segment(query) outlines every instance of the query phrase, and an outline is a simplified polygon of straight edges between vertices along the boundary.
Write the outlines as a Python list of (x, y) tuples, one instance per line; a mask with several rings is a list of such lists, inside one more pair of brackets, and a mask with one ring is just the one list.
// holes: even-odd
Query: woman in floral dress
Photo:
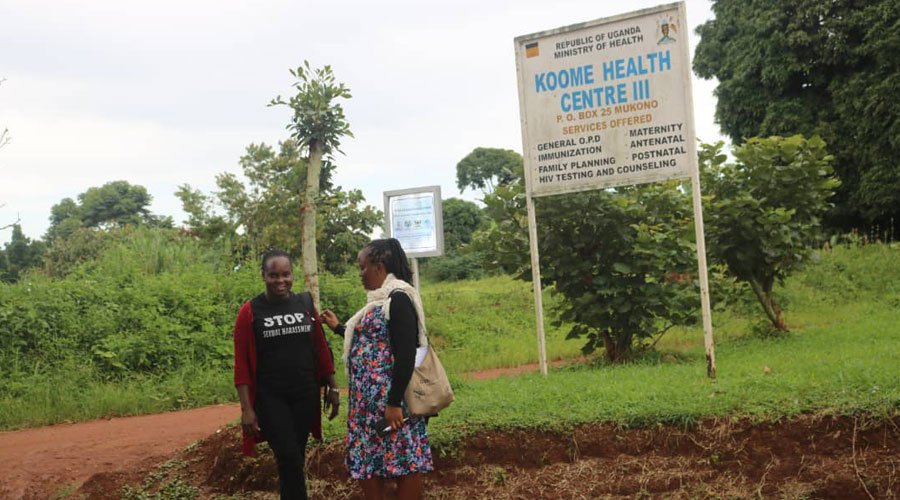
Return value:
[[(349, 395), (346, 464), (352, 478), (359, 480), (367, 500), (384, 498), (384, 479), (397, 478), (397, 494), (399, 499), (413, 499), (422, 497), (422, 473), (433, 470), (433, 462), (424, 417), (408, 417), (403, 396), (413, 371), (417, 346), (427, 346), (423, 312), (419, 295), (409, 283), (412, 277), (405, 253), (396, 239), (374, 240), (359, 252), (357, 261), (362, 282), (367, 291), (367, 305), (353, 316), (344, 327), (330, 310), (323, 311), (322, 320), (335, 332), (344, 336), (344, 359), (349, 375)], [(377, 427), (391, 427), (391, 431), (380, 436)], [(383, 418), (385, 423), (376, 425)]]

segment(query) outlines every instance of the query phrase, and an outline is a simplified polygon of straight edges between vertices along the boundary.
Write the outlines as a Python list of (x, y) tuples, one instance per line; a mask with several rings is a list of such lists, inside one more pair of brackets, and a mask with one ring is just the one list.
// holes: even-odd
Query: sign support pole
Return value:
[(535, 299), (536, 319), (539, 355), (539, 361), (541, 374), (546, 378), (548, 373), (543, 315), (541, 277), (539, 263), (539, 254), (535, 211), (532, 196), (526, 189), (526, 201), (529, 230), (529, 236), (531, 259), (532, 277)]
[(695, 168), (691, 178), (697, 246), (697, 253), (699, 268), (702, 313), (707, 365), (707, 373), (710, 379), (716, 380), (715, 352), (712, 328), (706, 254), (699, 176), (698, 168)]
[[(689, 161), (692, 167), (690, 176), (691, 180), (697, 251), (700, 283), (702, 316), (707, 365), (707, 376), (715, 382), (717, 376), (715, 358), (715, 352), (712, 327), (707, 265), (699, 172), (699, 165), (696, 136), (694, 128), (692, 84), (689, 71), (685, 70), (684, 81), (684, 99), (690, 112), (687, 150)], [(681, 38), (682, 47), (685, 54), (690, 54), (687, 31)], [(687, 19), (685, 2), (678, 2), (679, 17), (683, 20)], [(690, 68), (690, 56), (685, 68)]]
[(417, 292), (421, 291), (420, 290), (419, 279), (419, 270), (418, 261), (416, 257), (412, 257), (411, 260), (412, 265), (413, 281), (414, 281), (413, 285)]

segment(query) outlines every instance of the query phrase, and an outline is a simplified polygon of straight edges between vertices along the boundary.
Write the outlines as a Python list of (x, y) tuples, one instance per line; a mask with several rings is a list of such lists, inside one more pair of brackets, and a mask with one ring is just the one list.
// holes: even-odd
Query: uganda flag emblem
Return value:
[(539, 49), (538, 42), (532, 42), (525, 45), (525, 53), (527, 58), (535, 57), (539, 55)]

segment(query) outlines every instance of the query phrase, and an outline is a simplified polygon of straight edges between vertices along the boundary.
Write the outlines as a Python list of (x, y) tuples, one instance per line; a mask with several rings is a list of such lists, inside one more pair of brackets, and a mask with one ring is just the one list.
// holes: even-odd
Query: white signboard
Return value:
[(530, 194), (537, 196), (656, 181), (689, 176), (695, 167), (695, 148), (686, 19), (682, 2), (520, 37), (515, 40), (527, 182)]
[(385, 225), (388, 236), (398, 239), (409, 257), (415, 257), (438, 256), (443, 255), (443, 231), (440, 186), (425, 187), (384, 192), (385, 212)]

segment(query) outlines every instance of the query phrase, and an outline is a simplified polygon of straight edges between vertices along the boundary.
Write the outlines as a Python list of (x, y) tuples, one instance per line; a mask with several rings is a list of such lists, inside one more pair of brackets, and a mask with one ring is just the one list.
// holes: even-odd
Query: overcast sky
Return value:
[[(383, 190), (439, 184), (444, 198), (460, 195), (455, 183), (455, 164), (478, 145), (522, 151), (513, 39), (517, 36), (650, 7), (666, 2), (634, 0), (630, 2), (546, 0), (424, 2), (420, 1), (337, 1), (139, 0), (28, 1), (0, 2), (0, 91), (0, 130), (8, 127), (12, 140), (0, 153), (0, 227), (14, 221), (19, 214), (25, 235), (36, 239), (45, 233), (52, 204), (115, 179), (145, 186), (153, 197), (152, 212), (184, 220), (175, 191), (183, 182), (210, 193), (215, 187), (215, 174), (240, 171), (238, 160), (247, 145), (262, 142), (273, 144), (287, 137), (288, 108), (265, 106), (275, 95), (290, 95), (293, 80), (288, 70), (306, 59), (315, 66), (330, 64), (338, 78), (350, 88), (354, 97), (343, 103), (355, 137), (344, 140), (335, 180), (345, 188), (361, 188), (369, 203), (381, 208)], [(713, 120), (715, 83), (693, 79), (697, 137), (707, 143), (722, 138)], [(708, 0), (686, 1), (692, 48), (698, 40), (693, 28), (712, 17)], [(461, 197), (476, 200), (481, 193), (468, 191)], [(11, 230), (0, 232), (0, 242), (8, 241)]]

